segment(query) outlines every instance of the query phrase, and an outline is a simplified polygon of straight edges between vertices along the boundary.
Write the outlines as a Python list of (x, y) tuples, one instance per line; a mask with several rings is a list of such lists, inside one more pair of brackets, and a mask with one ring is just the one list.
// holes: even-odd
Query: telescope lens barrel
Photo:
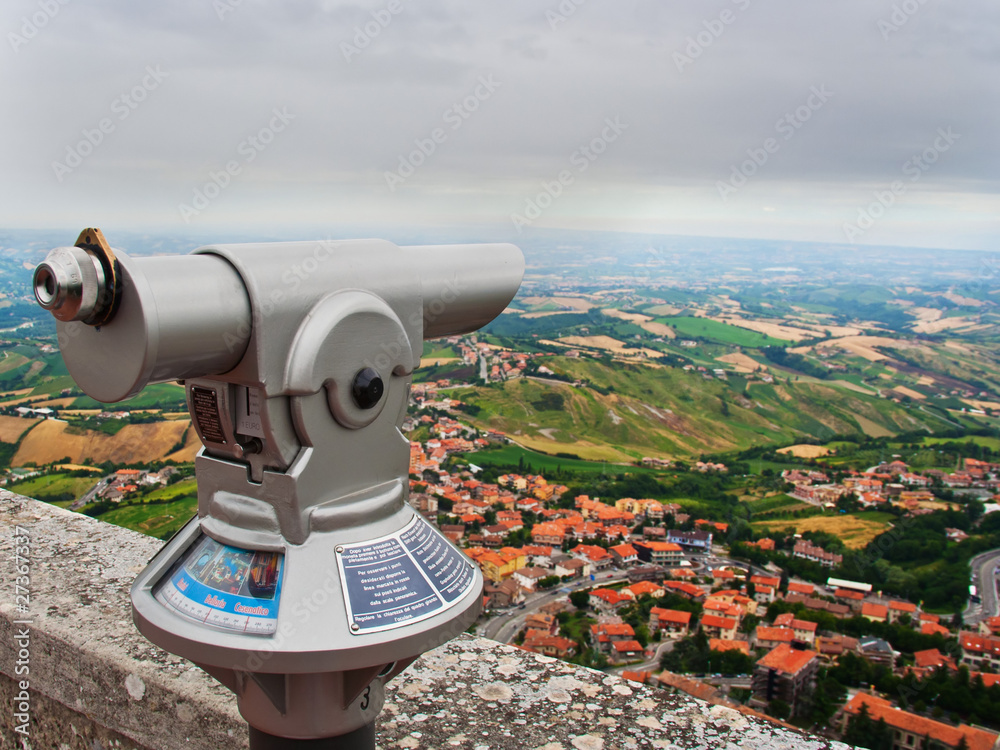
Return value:
[(90, 320), (103, 311), (100, 304), (107, 297), (104, 293), (106, 281), (104, 270), (100, 262), (92, 253), (77, 247), (65, 247), (52, 250), (44, 261), (36, 267), (33, 278), (34, 295), (41, 307), (50, 311), (59, 320), (65, 322)]

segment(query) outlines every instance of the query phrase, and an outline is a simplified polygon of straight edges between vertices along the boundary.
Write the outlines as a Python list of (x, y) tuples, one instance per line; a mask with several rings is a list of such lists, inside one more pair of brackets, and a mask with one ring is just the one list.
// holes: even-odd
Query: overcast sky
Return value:
[(0, 11), (4, 146), (0, 154), (0, 222), (7, 227), (81, 226), (182, 228), (245, 225), (318, 227), (350, 222), (583, 228), (995, 250), (1000, 236), (1000, 7), (995, 0), (701, 0), (509, 0), (487, 3), (453, 0), (375, 0), (355, 3), (241, 0), (180, 0), (164, 3), (104, 0), (5, 0)]

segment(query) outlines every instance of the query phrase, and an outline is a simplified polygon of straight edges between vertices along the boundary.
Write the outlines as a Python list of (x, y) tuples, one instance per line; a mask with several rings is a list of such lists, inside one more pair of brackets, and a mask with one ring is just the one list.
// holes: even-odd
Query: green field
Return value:
[(172, 535), (192, 517), (197, 510), (197, 495), (187, 495), (175, 501), (165, 503), (133, 505), (117, 508), (100, 515), (99, 520), (120, 526), (161, 539), (165, 539)]
[[(72, 504), (73, 500), (82, 496), (99, 480), (100, 476), (96, 475), (88, 477), (73, 477), (66, 473), (54, 473), (32, 478), (12, 485), (9, 488), (16, 493), (55, 504), (64, 507)], [(72, 499), (66, 498), (55, 500), (64, 495), (72, 495)]]
[[(183, 388), (171, 383), (162, 383), (148, 386), (135, 397), (115, 404), (112, 409), (125, 411), (139, 409), (161, 408), (170, 409), (186, 409), (185, 392)], [(75, 409), (104, 409), (108, 406), (86, 396), (75, 399), (70, 408)]]
[(621, 473), (658, 473), (655, 469), (612, 463), (587, 461), (576, 459), (559, 457), (536, 452), (514, 445), (508, 445), (503, 447), (472, 453), (463, 454), (463, 457), (471, 463), (481, 467), (491, 466), (514, 467), (519, 466), (522, 459), (526, 468), (529, 464), (534, 472), (550, 475), (557, 469), (578, 474), (604, 474), (613, 475)]
[(21, 354), (5, 351), (0, 359), (0, 374), (7, 373), (30, 364), (29, 358)]
[(933, 437), (924, 437), (922, 441), (922, 445), (938, 445), (946, 443), (969, 443), (982, 446), (993, 451), (1000, 451), (1000, 438), (987, 436), (978, 436), (973, 435), (957, 438)]
[(806, 505), (802, 501), (785, 494), (781, 494), (761, 498), (747, 502), (746, 505), (752, 510), (755, 515), (782, 510), (791, 510), (795, 506), (802, 506)]
[(898, 518), (893, 514), (881, 511), (863, 511), (852, 514), (857, 518), (864, 520), (888, 525), (898, 523)]
[(752, 348), (758, 348), (766, 346), (783, 346), (791, 343), (785, 340), (779, 339), (754, 331), (705, 318), (695, 317), (661, 317), (655, 321), (672, 326), (680, 338), (700, 338), (727, 344)]
[(144, 497), (142, 503), (117, 507), (98, 516), (100, 520), (134, 530), (144, 534), (162, 539), (168, 538), (190, 519), (197, 509), (197, 490), (194, 478), (189, 478), (155, 491)]
[(451, 346), (445, 345), (440, 341), (429, 341), (424, 343), (421, 357), (433, 359), (450, 358), (454, 358), (458, 356), (455, 350)]

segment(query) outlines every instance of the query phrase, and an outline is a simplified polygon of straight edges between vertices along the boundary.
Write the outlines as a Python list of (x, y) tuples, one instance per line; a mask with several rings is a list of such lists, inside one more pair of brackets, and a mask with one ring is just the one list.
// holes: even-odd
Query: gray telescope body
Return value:
[(483, 582), (479, 569), (408, 505), (409, 442), (401, 432), (411, 381), (425, 339), (473, 332), (501, 313), (518, 289), (525, 265), (520, 250), (509, 244), (400, 247), (380, 239), (205, 246), (186, 256), (133, 257), (109, 249), (99, 231), (86, 229), (76, 247), (53, 250), (35, 272), (35, 297), (56, 316), (59, 345), (71, 376), (88, 395), (104, 403), (130, 398), (149, 383), (184, 380), (192, 423), (204, 444), (196, 459), (198, 513), (139, 574), (132, 589), (133, 618), (139, 630), (157, 645), (193, 661), (234, 691), (254, 736), (298, 740), (370, 735), (383, 701), (383, 685), (422, 653), (467, 629), (480, 613)]

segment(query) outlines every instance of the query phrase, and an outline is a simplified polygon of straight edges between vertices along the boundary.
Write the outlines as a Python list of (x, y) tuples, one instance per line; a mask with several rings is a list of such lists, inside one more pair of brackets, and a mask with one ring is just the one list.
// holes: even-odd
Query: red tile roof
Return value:
[(854, 600), (862, 600), (865, 598), (865, 594), (861, 592), (843, 588), (839, 588), (834, 591), (834, 596), (838, 598)]
[(640, 581), (627, 587), (626, 587), (634, 596), (638, 597), (647, 594), (651, 594), (663, 591), (663, 587), (650, 581)]
[(649, 680), (652, 675), (652, 673), (648, 671), (637, 671), (623, 670), (621, 675), (624, 679), (644, 684)]
[(1000, 674), (991, 674), (987, 673), (971, 672), (970, 675), (970, 679), (973, 680), (978, 676), (983, 682), (985, 687), (989, 688), (1000, 683)]
[(704, 596), (705, 593), (703, 589), (695, 585), (681, 581), (665, 581), (663, 585), (667, 588), (672, 589), (693, 598), (698, 598)]
[(702, 616), (701, 621), (702, 625), (706, 627), (719, 628), (724, 630), (728, 630), (736, 628), (738, 623), (736, 619), (707, 614)]
[(692, 613), (688, 612), (656, 607), (653, 607), (650, 611), (651, 615), (656, 614), (659, 623), (668, 622), (686, 625), (690, 623)]
[(595, 597), (602, 600), (611, 605), (614, 606), (622, 602), (626, 602), (631, 601), (630, 597), (620, 594), (616, 591), (608, 589), (595, 589), (590, 592), (591, 597)]
[(631, 544), (626, 543), (610, 547), (610, 551), (614, 552), (623, 558), (636, 556), (637, 552)]
[(644, 547), (652, 551), (665, 552), (681, 552), (682, 548), (678, 544), (666, 542), (654, 541), (643, 541), (641, 542), (635, 542), (635, 545)]
[(962, 631), (959, 636), (960, 643), (964, 651), (970, 651), (975, 653), (990, 654), (996, 656), (1000, 656), (1000, 637), (990, 636), (984, 636), (967, 631)]
[(624, 641), (619, 641), (612, 644), (614, 650), (620, 653), (637, 652), (642, 652), (643, 648), (637, 640), (626, 640)]
[(569, 639), (558, 636), (544, 636), (530, 639), (526, 639), (522, 645), (522, 649), (532, 651), (547, 647), (552, 648), (562, 652), (569, 651), (575, 647), (576, 643)]
[(934, 622), (927, 621), (921, 623), (920, 633), (924, 635), (929, 635), (940, 634), (946, 637), (950, 636), (950, 633), (949, 629)]
[(818, 656), (817, 652), (809, 650), (801, 650), (793, 649), (790, 645), (782, 643), (758, 661), (757, 665), (770, 669), (775, 669), (790, 675), (797, 674)]
[(789, 582), (788, 587), (788, 591), (792, 593), (799, 593), (809, 595), (813, 594), (815, 590), (815, 585), (807, 583)]
[(764, 641), (784, 643), (789, 643), (795, 638), (794, 631), (786, 627), (770, 627), (758, 625), (756, 629), (756, 634), (758, 641)]
[(710, 638), (709, 641), (710, 650), (722, 652), (733, 650), (739, 651), (745, 654), (749, 655), (750, 651), (749, 643), (744, 640), (733, 640), (714, 638)]
[(886, 605), (865, 602), (863, 603), (861, 612), (862, 616), (876, 618), (885, 619), (888, 614), (888, 609)]
[(631, 625), (623, 623), (605, 623), (592, 625), (590, 630), (594, 633), (603, 633), (610, 636), (634, 636), (635, 632)]
[(914, 659), (915, 665), (919, 668), (932, 668), (946, 665), (954, 667), (954, 663), (950, 658), (943, 655), (937, 648), (914, 652)]
[(951, 747), (958, 747), (964, 735), (969, 750), (992, 750), (997, 739), (996, 734), (964, 725), (955, 727), (893, 707), (889, 701), (863, 692), (858, 692), (843, 709), (852, 714), (859, 714), (862, 703), (867, 706), (870, 718), (874, 721), (884, 720), (888, 726), (913, 734), (919, 738), (925, 736)]

